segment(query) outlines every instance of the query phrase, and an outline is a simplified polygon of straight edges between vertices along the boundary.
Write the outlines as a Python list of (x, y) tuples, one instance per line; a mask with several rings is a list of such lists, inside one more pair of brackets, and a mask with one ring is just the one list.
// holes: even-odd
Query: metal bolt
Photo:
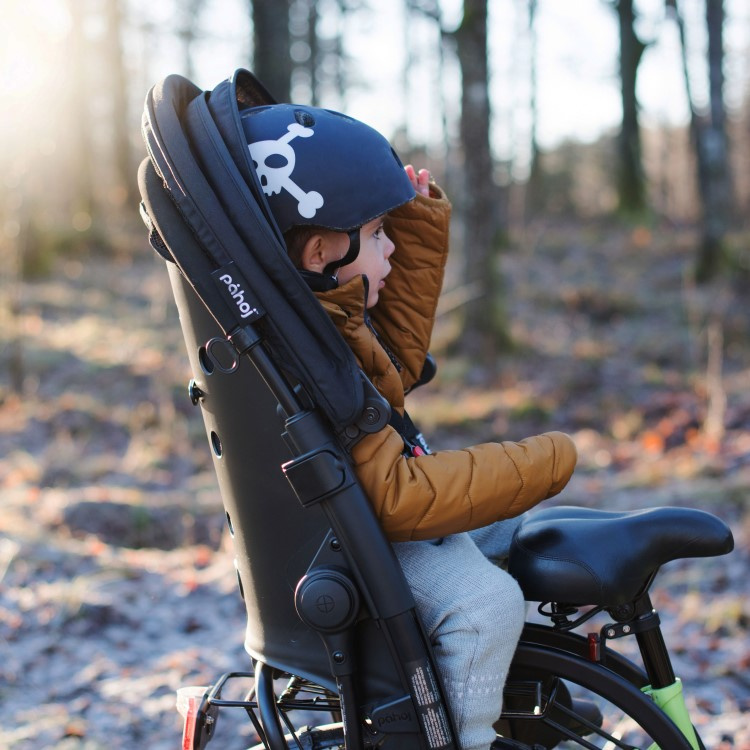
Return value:
[(624, 625), (623, 628), (623, 632), (627, 634), (631, 632), (631, 627), (628, 625)]
[(346, 658), (343, 652), (339, 651), (335, 651), (332, 656), (335, 663), (339, 664), (343, 664), (345, 662)]
[(609, 637), (614, 637), (616, 633), (615, 629), (611, 628), (609, 630), (608, 628), (607, 635)]
[(338, 539), (334, 537), (334, 538), (331, 539), (329, 544), (331, 549), (335, 551), (340, 551), (341, 547), (341, 545)]
[(191, 401), (194, 406), (198, 404), (205, 394), (202, 390), (196, 383), (194, 379), (191, 379), (189, 383), (188, 389), (188, 393)]

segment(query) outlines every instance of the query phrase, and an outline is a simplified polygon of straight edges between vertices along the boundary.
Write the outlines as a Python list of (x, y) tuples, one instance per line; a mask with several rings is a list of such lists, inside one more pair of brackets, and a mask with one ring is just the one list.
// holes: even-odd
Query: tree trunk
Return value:
[(310, 103), (314, 106), (319, 106), (320, 101), (319, 94), (319, 70), (321, 66), (321, 52), (318, 33), (318, 16), (319, 14), (317, 4), (313, 0), (308, 2), (308, 16), (307, 41), (310, 51), (309, 66), (310, 88)]
[(184, 76), (190, 80), (194, 80), (195, 72), (193, 57), (193, 43), (198, 35), (196, 31), (196, 23), (199, 16), (205, 5), (205, 0), (183, 0), (181, 7), (181, 24), (177, 34), (182, 42), (183, 64), (183, 70)]
[(704, 206), (703, 235), (696, 268), (696, 281), (702, 282), (711, 280), (717, 273), (721, 263), (731, 201), (731, 193), (726, 126), (726, 114), (723, 93), (724, 82), (723, 65), (724, 60), (723, 37), (724, 13), (723, 0), (706, 0), (706, 20), (708, 36), (708, 61), (710, 104), (710, 114), (706, 127), (702, 129), (698, 145), (700, 152), (699, 158), (702, 164), (703, 184), (701, 190)]
[(724, 12), (722, 0), (707, 0), (706, 11), (709, 44), (708, 53), (710, 110), (708, 118), (700, 118), (693, 97), (689, 73), (688, 56), (684, 23), (676, 0), (667, 0), (667, 7), (671, 8), (678, 28), (681, 43), (682, 63), (686, 92), (691, 114), (691, 134), (696, 156), (698, 190), (701, 202), (703, 231), (697, 259), (695, 278), (700, 283), (708, 281), (716, 275), (720, 265), (731, 200), (730, 173), (728, 163), (728, 148), (726, 132), (726, 117), (723, 95), (723, 28)]
[(118, 186), (113, 198), (118, 207), (125, 206), (131, 208), (138, 205), (135, 177), (136, 171), (131, 160), (130, 125), (128, 110), (129, 77), (125, 71), (122, 43), (122, 0), (107, 0), (105, 13), (107, 21), (106, 53), (109, 57), (110, 86), (109, 93), (112, 98), (112, 145)]
[(617, 0), (616, 9), (618, 14), (620, 34), (620, 69), (622, 112), (622, 124), (619, 136), (619, 158), (618, 189), (620, 210), (625, 213), (634, 214), (642, 212), (646, 207), (645, 183), (642, 166), (638, 105), (636, 93), (637, 74), (639, 65), (646, 46), (637, 36), (634, 29), (635, 13), (632, 0)]
[(253, 71), (270, 93), (280, 102), (289, 102), (291, 98), (291, 82), (293, 65), (290, 53), (290, 41), (289, 16), (290, 0), (251, 0), (253, 27)]
[(526, 210), (527, 218), (542, 210), (544, 202), (544, 180), (537, 134), (538, 124), (538, 111), (537, 96), (538, 92), (537, 73), (537, 37), (535, 20), (537, 8), (537, 0), (528, 0), (528, 6), (529, 70), (529, 105), (531, 122), (530, 129), (530, 157), (529, 174), (527, 187)]
[(507, 347), (509, 340), (500, 298), (501, 288), (498, 264), (499, 235), (504, 223), (503, 197), (493, 178), (493, 163), (490, 146), (490, 105), (488, 85), (487, 46), (487, 0), (464, 0), (463, 19), (455, 34), (462, 78), (460, 137), (464, 156), (465, 189), (463, 198), (465, 227), (465, 259), (464, 282), (468, 300), (465, 305), (460, 348), (464, 354), (486, 366), (492, 364), (498, 349)]
[(75, 215), (93, 217), (94, 203), (93, 172), (91, 148), (88, 90), (88, 79), (86, 73), (89, 62), (88, 55), (88, 46), (83, 30), (87, 14), (81, 4), (75, 0), (68, 0), (68, 6), (72, 22), (68, 41), (71, 63), (72, 90), (69, 99), (77, 125), (73, 135), (74, 175), (71, 193), (71, 222)]

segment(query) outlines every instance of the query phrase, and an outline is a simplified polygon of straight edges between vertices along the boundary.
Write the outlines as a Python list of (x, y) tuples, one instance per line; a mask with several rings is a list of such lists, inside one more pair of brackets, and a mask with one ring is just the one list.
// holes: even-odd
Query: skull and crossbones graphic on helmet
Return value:
[[(250, 153), (264, 193), (269, 196), (277, 194), (284, 189), (297, 200), (299, 215), (308, 219), (314, 217), (317, 210), (323, 206), (324, 200), (320, 193), (314, 191), (306, 192), (290, 178), (296, 163), (295, 151), (289, 143), (296, 137), (308, 138), (314, 135), (314, 131), (297, 123), (292, 123), (287, 126), (287, 132), (276, 140), (264, 140), (249, 144)], [(282, 165), (278, 166), (279, 156), (285, 161)]]

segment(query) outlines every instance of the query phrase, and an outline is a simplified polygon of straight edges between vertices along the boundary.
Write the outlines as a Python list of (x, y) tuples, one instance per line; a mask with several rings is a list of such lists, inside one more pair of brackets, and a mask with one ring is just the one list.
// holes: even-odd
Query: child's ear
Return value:
[(317, 233), (308, 238), (303, 247), (301, 255), (301, 266), (304, 270), (322, 273), (325, 268), (328, 264), (329, 244), (325, 235)]

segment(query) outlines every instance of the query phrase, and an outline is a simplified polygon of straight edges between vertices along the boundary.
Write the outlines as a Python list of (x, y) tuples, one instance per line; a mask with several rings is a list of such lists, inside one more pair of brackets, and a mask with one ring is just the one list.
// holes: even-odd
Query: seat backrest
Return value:
[(277, 403), (248, 359), (236, 357), (216, 324), (174, 264), (167, 263), (195, 384), (201, 391), (200, 405), (234, 548), (239, 585), (247, 610), (246, 649), (256, 658), (288, 671), (319, 680), (328, 674), (328, 663), (319, 636), (307, 628), (295, 614), (293, 592), (330, 528), (319, 508), (303, 508), (279, 467), (292, 456), (282, 439), (283, 421), (277, 412)]

